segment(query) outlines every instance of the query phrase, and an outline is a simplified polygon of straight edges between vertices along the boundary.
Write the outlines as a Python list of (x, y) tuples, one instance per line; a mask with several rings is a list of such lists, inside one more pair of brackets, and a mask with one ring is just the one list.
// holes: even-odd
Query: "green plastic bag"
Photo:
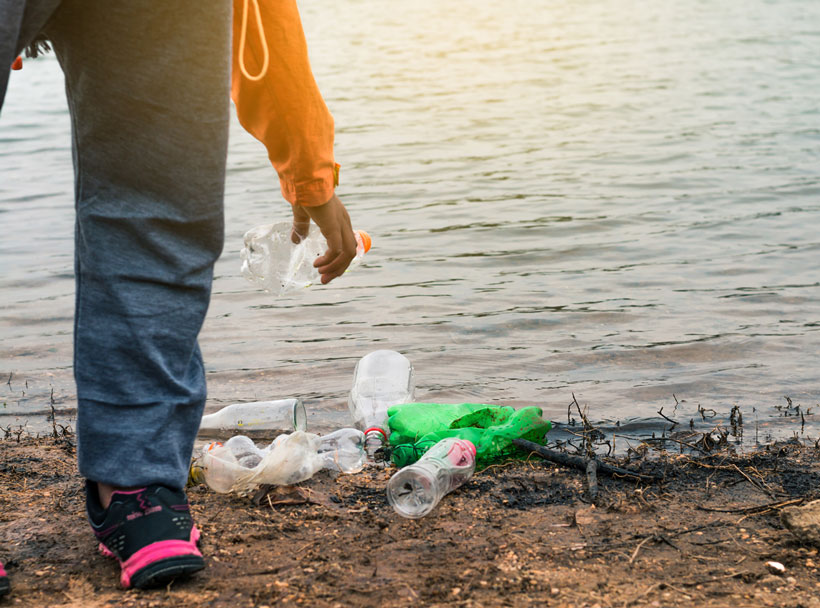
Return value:
[(511, 442), (517, 438), (524, 438), (542, 445), (546, 443), (545, 435), (551, 428), (551, 423), (542, 418), (542, 410), (537, 407), (527, 407), (517, 410), (508, 406), (463, 403), (458, 404), (410, 403), (396, 405), (388, 409), (388, 422), (390, 430), (389, 442), (391, 446), (393, 463), (400, 467), (414, 463), (431, 447), (443, 438), (456, 437), (471, 441), (476, 447), (477, 465), (484, 466), (507, 459), (524, 455), (524, 451)]

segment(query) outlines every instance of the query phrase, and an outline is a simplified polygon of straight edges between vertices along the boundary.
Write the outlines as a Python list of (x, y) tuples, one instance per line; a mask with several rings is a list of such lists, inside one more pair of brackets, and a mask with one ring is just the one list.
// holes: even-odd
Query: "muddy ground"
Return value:
[[(765, 606), (820, 607), (820, 559), (817, 549), (803, 545), (780, 523), (779, 510), (820, 496), (820, 450), (795, 444), (770, 445), (752, 454), (734, 455), (724, 447), (714, 454), (685, 455), (641, 450), (616, 462), (664, 478), (656, 483), (600, 476), (597, 506), (589, 503), (586, 474), (542, 461), (538, 456), (479, 472), (468, 484), (446, 498), (432, 514), (418, 521), (401, 519), (387, 504), (383, 488), (392, 470), (369, 469), (359, 474), (334, 478), (324, 473), (296, 489), (251, 499), (216, 494), (201, 486), (189, 489), (192, 509), (202, 532), (207, 569), (193, 577), (154, 591), (120, 591), (117, 564), (97, 554), (85, 519), (81, 481), (76, 473), (74, 438), (11, 438), (0, 441), (0, 557), (6, 564), (14, 590), (0, 605), (32, 607), (49, 606), (312, 606), (648, 606)], [(782, 562), (785, 574), (771, 574), (767, 561)]]

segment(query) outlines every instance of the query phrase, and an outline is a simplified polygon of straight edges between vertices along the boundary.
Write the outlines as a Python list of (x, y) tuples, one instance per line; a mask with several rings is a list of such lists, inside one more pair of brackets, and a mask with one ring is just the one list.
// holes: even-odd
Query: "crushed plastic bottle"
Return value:
[(227, 493), (231, 492), (237, 479), (244, 475), (249, 470), (240, 465), (229, 448), (219, 443), (213, 443), (204, 448), (200, 457), (196, 459), (192, 465), (189, 479), (195, 481), (203, 481), (213, 490), (219, 493)]
[(471, 441), (477, 450), (478, 465), (487, 465), (518, 457), (526, 457), (527, 451), (515, 446), (514, 439), (524, 439), (543, 445), (552, 424), (543, 418), (541, 407), (528, 406), (518, 409), (508, 406), (465, 403), (456, 404), (434, 403), (406, 403), (393, 406), (388, 410), (389, 438), (392, 463), (400, 467), (413, 463), (431, 447), (446, 437), (455, 437)]
[[(244, 247), (240, 253), (242, 276), (254, 285), (278, 296), (304, 288), (320, 281), (318, 270), (313, 266), (314, 261), (327, 250), (327, 243), (319, 228), (315, 224), (311, 224), (307, 235), (296, 245), (291, 240), (292, 223), (287, 221), (253, 228), (244, 234)], [(356, 255), (348, 267), (348, 271), (360, 263), (364, 254), (371, 248), (371, 238), (364, 230), (354, 232), (357, 244)]]
[(425, 516), (437, 505), (444, 496), (465, 483), (474, 474), (476, 447), (469, 441), (456, 438), (445, 438), (428, 450), (415, 464), (403, 468), (393, 475), (387, 486), (387, 499), (396, 512), (403, 517), (415, 519)]
[(351, 428), (343, 428), (321, 437), (321, 443), (318, 453), (323, 458), (324, 468), (339, 471), (346, 474), (356, 473), (363, 469), (365, 460), (365, 434), (359, 430)]
[(281, 435), (265, 448), (259, 448), (247, 436), (235, 436), (223, 444), (215, 442), (205, 447), (192, 465), (189, 479), (194, 483), (202, 481), (215, 491), (221, 493), (235, 492), (239, 494), (248, 494), (261, 484), (290, 485), (307, 480), (323, 468), (349, 473), (359, 472), (363, 467), (365, 459), (364, 446), (364, 434), (355, 429), (341, 429), (322, 437), (300, 431)]
[(240, 431), (284, 431), (289, 432), (297, 430), (302, 431), (306, 430), (306, 423), (307, 419), (304, 404), (298, 399), (282, 399), (284, 400), (266, 401), (232, 404), (216, 412), (202, 417), (199, 429), (199, 433), (203, 435)]
[(254, 468), (261, 462), (266, 452), (256, 446), (254, 442), (249, 437), (242, 435), (238, 435), (227, 440), (224, 445), (231, 453), (239, 465), (245, 468)]
[(394, 405), (414, 401), (415, 383), (413, 368), (409, 360), (399, 353), (391, 350), (376, 350), (359, 359), (355, 368), (352, 387), (349, 397), (349, 409), (355, 426), (366, 434), (366, 450), (371, 457), (377, 448), (387, 442), (388, 428), (388, 420), (387, 409)]

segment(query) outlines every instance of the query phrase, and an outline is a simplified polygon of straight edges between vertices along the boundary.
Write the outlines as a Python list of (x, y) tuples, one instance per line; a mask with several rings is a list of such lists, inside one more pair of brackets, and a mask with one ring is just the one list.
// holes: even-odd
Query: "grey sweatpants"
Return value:
[(5, 93), (10, 63), (41, 30), (50, 39), (64, 72), (72, 125), (76, 215), (74, 368), (78, 398), (78, 446), (80, 474), (94, 481), (129, 487), (157, 483), (176, 488), (184, 487), (193, 443), (205, 401), (205, 376), (197, 339), (208, 306), (214, 265), (223, 244), (223, 199), (229, 104), (231, 6), (228, 0), (162, 0), (0, 0), (0, 106)]

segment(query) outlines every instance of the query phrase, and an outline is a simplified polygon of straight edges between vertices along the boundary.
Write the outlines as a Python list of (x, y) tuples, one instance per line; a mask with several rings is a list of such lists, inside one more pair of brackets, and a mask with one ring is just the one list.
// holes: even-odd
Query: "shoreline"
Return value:
[[(645, 444), (655, 450), (683, 451), (698, 442), (710, 442), (709, 435), (714, 433), (716, 440), (744, 453), (751, 453), (775, 442), (796, 438), (807, 443), (820, 442), (820, 408), (815, 401), (802, 402), (785, 395), (781, 401), (767, 405), (717, 403), (707, 406), (670, 394), (671, 407), (662, 406), (657, 411), (652, 403), (641, 404), (638, 409), (644, 416), (627, 417), (609, 412), (606, 405), (578, 401), (574, 393), (551, 398), (548, 403), (516, 400), (471, 400), (477, 402), (514, 406), (534, 405), (543, 408), (544, 417), (551, 420), (553, 427), (548, 437), (550, 444), (575, 449), (589, 445), (598, 453), (621, 456)], [(31, 404), (32, 411), (21, 411), (10, 395), (0, 399), (0, 439), (27, 436), (44, 437), (76, 431), (76, 395), (62, 393), (14, 375), (7, 382)], [(224, 386), (209, 382), (209, 394), (204, 413), (212, 413), (232, 403), (291, 397), (295, 395), (303, 400), (307, 413), (307, 431), (324, 434), (351, 424), (345, 395), (338, 394), (327, 398), (315, 395), (286, 392), (271, 393), (247, 391), (226, 396)], [(421, 391), (416, 401), (457, 403), (470, 400)], [(556, 400), (566, 398), (567, 405), (555, 407)], [(253, 438), (260, 442), (275, 438), (261, 435)], [(200, 443), (210, 438), (202, 436)]]

